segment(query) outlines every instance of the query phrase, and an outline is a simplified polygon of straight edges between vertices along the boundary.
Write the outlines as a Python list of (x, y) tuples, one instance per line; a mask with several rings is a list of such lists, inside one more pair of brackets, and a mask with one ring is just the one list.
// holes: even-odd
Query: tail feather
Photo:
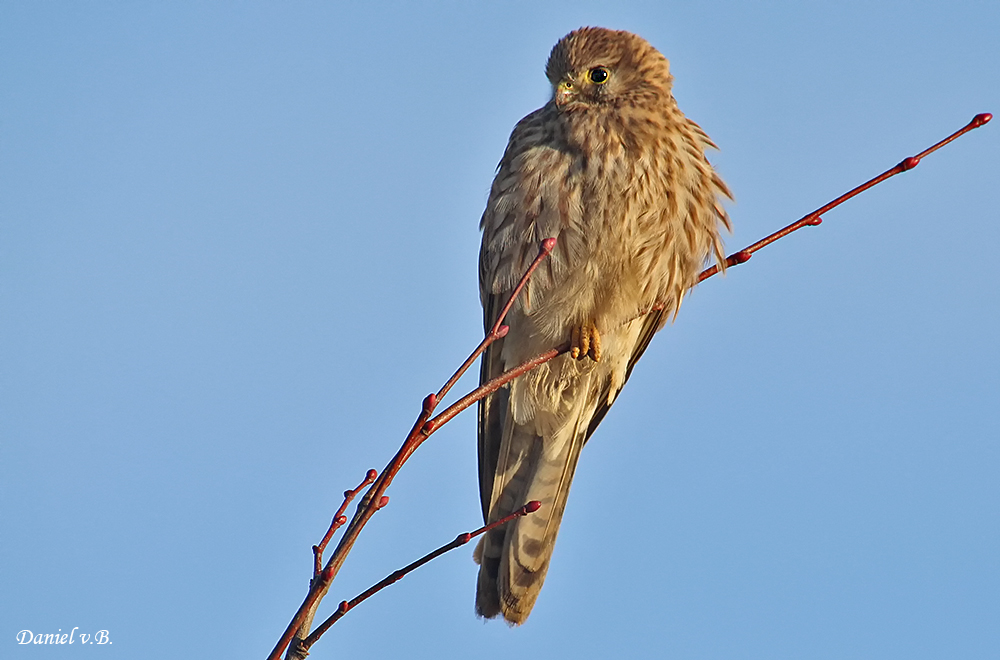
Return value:
[(525, 621), (534, 605), (545, 579), (580, 452), (585, 441), (594, 406), (585, 403), (574, 411), (574, 422), (563, 426), (555, 433), (543, 438), (525, 425), (516, 424), (508, 417), (498, 472), (489, 520), (496, 520), (510, 513), (529, 501), (538, 500), (543, 505), (531, 515), (519, 518), (483, 536), (474, 555), (480, 566), (475, 609), (480, 616), (491, 618), (502, 614), (509, 623), (517, 625)]

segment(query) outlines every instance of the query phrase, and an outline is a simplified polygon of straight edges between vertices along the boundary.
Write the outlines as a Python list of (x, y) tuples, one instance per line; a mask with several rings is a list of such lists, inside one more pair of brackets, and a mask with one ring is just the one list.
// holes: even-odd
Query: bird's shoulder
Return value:
[[(537, 253), (539, 242), (545, 238), (561, 236), (565, 226), (581, 213), (578, 186), (570, 174), (577, 167), (577, 157), (565, 144), (564, 126), (558, 112), (551, 102), (522, 118), (515, 126), (497, 170), (480, 224), (483, 234), (480, 256), (480, 275), (481, 289), (484, 296), (509, 290), (514, 284)], [(561, 269), (564, 250), (557, 248), (544, 267), (533, 279), (532, 289), (544, 290), (550, 283), (552, 271)]]

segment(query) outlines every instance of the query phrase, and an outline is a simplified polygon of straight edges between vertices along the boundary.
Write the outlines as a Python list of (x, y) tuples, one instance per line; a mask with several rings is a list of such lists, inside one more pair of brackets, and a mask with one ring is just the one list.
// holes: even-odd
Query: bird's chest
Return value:
[(669, 218), (664, 212), (671, 195), (668, 187), (669, 172), (665, 171), (663, 160), (646, 153), (630, 151), (618, 140), (578, 154), (565, 167), (563, 188), (572, 202), (560, 219), (560, 241), (566, 244), (571, 255), (579, 259), (576, 265), (583, 265), (599, 276), (609, 276), (610, 272), (626, 269), (634, 262), (631, 255), (652, 245), (663, 245), (665, 234), (670, 231)]

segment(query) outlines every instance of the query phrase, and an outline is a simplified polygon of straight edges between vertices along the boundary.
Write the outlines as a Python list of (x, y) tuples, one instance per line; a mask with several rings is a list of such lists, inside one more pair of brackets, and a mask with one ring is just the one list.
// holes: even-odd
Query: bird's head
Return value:
[(565, 35), (553, 48), (546, 66), (546, 74), (553, 87), (553, 101), (559, 109), (566, 110), (604, 106), (621, 107), (628, 104), (642, 105), (660, 98), (670, 96), (671, 78), (667, 59), (641, 37), (627, 32), (600, 28), (584, 27)]

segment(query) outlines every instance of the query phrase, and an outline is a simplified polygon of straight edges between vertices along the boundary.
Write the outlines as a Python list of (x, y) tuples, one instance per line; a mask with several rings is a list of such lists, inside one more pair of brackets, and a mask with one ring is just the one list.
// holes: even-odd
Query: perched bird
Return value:
[(534, 274), (505, 321), (510, 331), (486, 351), (481, 365), (481, 383), (546, 350), (571, 341), (571, 351), (529, 372), (480, 402), (478, 423), (480, 492), (484, 520), (491, 523), (534, 499), (543, 503), (541, 509), (484, 535), (474, 553), (479, 567), (476, 612), (487, 619), (501, 614), (511, 624), (523, 624), (533, 607), (545, 577), (581, 449), (610, 408), (654, 334), (674, 315), (708, 259), (725, 264), (720, 233), (730, 222), (719, 200), (731, 194), (705, 157), (705, 149), (716, 147), (703, 130), (681, 113), (671, 92), (672, 80), (667, 59), (642, 38), (628, 32), (589, 27), (570, 32), (553, 47), (545, 69), (554, 94), (545, 105), (517, 122), (500, 163), (480, 225), (483, 233), (479, 271), (485, 327), (490, 328), (545, 237), (557, 237), (556, 248)]

